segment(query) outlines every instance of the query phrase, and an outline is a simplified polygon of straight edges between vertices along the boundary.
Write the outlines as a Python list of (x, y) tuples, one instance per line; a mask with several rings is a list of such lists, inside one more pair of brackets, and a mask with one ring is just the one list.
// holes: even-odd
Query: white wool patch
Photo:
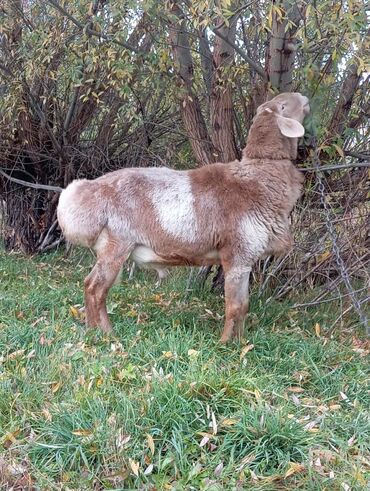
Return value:
[(269, 235), (267, 227), (253, 214), (249, 214), (244, 216), (240, 222), (239, 227), (239, 232), (243, 243), (249, 252), (252, 253), (253, 257), (256, 258), (262, 255), (268, 244), (268, 239)]
[(194, 197), (192, 192), (190, 178), (187, 174), (172, 171), (161, 174), (161, 178), (153, 182), (153, 192), (152, 201), (159, 221), (163, 229), (174, 237), (182, 240), (188, 243), (194, 241), (196, 236), (197, 222), (194, 207)]
[(153, 263), (162, 262), (162, 258), (161, 258), (149, 247), (142, 245), (135, 247), (130, 256), (130, 260), (131, 259), (140, 265), (145, 264)]

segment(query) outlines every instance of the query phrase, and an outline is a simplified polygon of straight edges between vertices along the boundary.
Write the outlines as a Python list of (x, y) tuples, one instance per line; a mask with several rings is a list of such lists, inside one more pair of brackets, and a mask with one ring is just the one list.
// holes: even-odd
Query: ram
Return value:
[(225, 276), (225, 321), (221, 342), (226, 342), (233, 336), (243, 336), (244, 322), (248, 307), (249, 278), (252, 266), (259, 259), (268, 255), (278, 255), (288, 251), (294, 245), (289, 224), (289, 215), (301, 192), (303, 177), (291, 162), (296, 158), (298, 138), (304, 135), (302, 123), (309, 110), (308, 98), (298, 93), (284, 93), (259, 106), (249, 133), (247, 143), (240, 161), (207, 165), (195, 170), (177, 171), (167, 168), (128, 168), (112, 172), (93, 180), (74, 180), (61, 194), (58, 207), (58, 220), (66, 239), (72, 243), (93, 248), (97, 256), (96, 264), (84, 282), (85, 294), (86, 324), (91, 327), (99, 326), (106, 331), (112, 330), (106, 307), (106, 297), (124, 262), (130, 258), (140, 265), (156, 269), (160, 275), (170, 266), (222, 264)]

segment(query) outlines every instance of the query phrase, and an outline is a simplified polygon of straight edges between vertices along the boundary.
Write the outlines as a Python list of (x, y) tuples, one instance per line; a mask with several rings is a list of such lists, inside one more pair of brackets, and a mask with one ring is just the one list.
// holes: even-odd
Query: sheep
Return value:
[(186, 171), (179, 171), (164, 167), (142, 168), (128, 168), (111, 172), (93, 180), (82, 179), (73, 181), (61, 194), (57, 211), (60, 226), (66, 239), (72, 243), (93, 248), (97, 256), (96, 264), (84, 281), (86, 324), (90, 327), (101, 327), (105, 332), (112, 329), (106, 308), (106, 297), (124, 262), (129, 258), (139, 265), (157, 270), (160, 277), (169, 266), (193, 265), (198, 266), (221, 264), (225, 275), (225, 322), (220, 342), (225, 343), (233, 337), (239, 338), (243, 335), (244, 323), (248, 308), (249, 278), (253, 264), (264, 256), (284, 254), (292, 248), (293, 240), (289, 223), (289, 216), (302, 191), (303, 176), (291, 162), (296, 158), (298, 138), (304, 135), (303, 120), (310, 110), (308, 98), (298, 93), (283, 93), (258, 107), (241, 160), (227, 163), (217, 163)]

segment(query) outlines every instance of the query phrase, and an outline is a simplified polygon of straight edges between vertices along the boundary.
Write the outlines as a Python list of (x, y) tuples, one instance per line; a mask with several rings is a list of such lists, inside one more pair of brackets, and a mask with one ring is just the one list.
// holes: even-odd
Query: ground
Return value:
[(78, 251), (67, 258), (63, 251), (38, 258), (0, 254), (0, 489), (73, 490), (137, 489), (148, 490), (276, 490), (356, 490), (369, 489), (370, 471), (370, 444), (369, 341), (365, 334), (345, 325), (328, 332), (340, 308), (325, 304), (306, 310), (292, 310), (292, 299), (267, 304), (253, 292), (246, 339), (243, 343), (219, 344), (224, 300), (206, 291), (184, 295), (185, 272), (176, 272), (158, 289), (151, 274), (139, 272), (130, 283), (126, 274), (110, 295), (109, 307), (114, 324), (113, 335), (86, 329), (79, 319), (83, 279), (93, 260), (91, 253)]

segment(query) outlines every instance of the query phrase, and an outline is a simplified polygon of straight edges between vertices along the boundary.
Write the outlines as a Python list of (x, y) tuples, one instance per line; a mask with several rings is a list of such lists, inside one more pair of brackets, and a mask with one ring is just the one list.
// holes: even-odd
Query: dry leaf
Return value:
[(80, 436), (88, 436), (92, 434), (92, 432), (91, 430), (83, 429), (78, 429), (71, 432), (73, 435)]
[(321, 329), (320, 325), (321, 324), (317, 323), (315, 325), (315, 332), (317, 337), (320, 337)]
[(154, 465), (153, 467), (153, 464), (149, 464), (147, 468), (145, 469), (144, 474), (145, 475), (150, 475), (152, 473)]
[(146, 435), (147, 439), (147, 443), (148, 447), (153, 455), (154, 455), (155, 449), (154, 441), (152, 436), (149, 434)]
[(240, 356), (240, 360), (242, 360), (248, 352), (252, 350), (254, 348), (254, 344), (249, 344), (245, 346), (242, 350)]
[(286, 473), (285, 472), (284, 478), (287, 478), (294, 474), (304, 471), (305, 467), (303, 464), (297, 463), (290, 463), (290, 466)]
[(62, 386), (62, 382), (60, 381), (58, 382), (56, 382), (51, 385), (51, 387), (52, 393), (56, 393), (60, 388)]
[(341, 409), (341, 405), (339, 404), (331, 404), (333, 405), (329, 405), (329, 409), (332, 411), (336, 410)]
[(163, 354), (164, 358), (171, 359), (175, 357), (173, 353), (174, 352), (168, 351), (162, 351), (162, 356)]
[(291, 386), (293, 387), (288, 387), (287, 391), (288, 390), (290, 392), (296, 393), (300, 393), (304, 392), (304, 389), (301, 387), (295, 386)]
[(130, 441), (131, 437), (131, 436), (124, 433), (124, 429), (122, 428), (118, 430), (118, 434), (116, 438), (116, 445), (119, 450), (123, 448), (124, 445)]
[(199, 351), (193, 349), (189, 349), (188, 352), (188, 356), (191, 358), (195, 358), (199, 355)]
[(52, 421), (52, 416), (48, 409), (47, 408), (43, 408), (45, 409), (42, 409), (42, 414), (44, 415), (46, 420), (48, 421)]
[(221, 475), (224, 465), (222, 461), (221, 463), (217, 465), (214, 471), (214, 475), (217, 477), (219, 477)]
[(15, 351), (9, 354), (7, 357), (8, 360), (12, 360), (18, 357), (23, 355), (25, 352), (24, 348), (19, 350)]
[(134, 461), (134, 460), (130, 458), (129, 460), (129, 464), (131, 469), (135, 476), (138, 476), (139, 474), (139, 469), (140, 465), (139, 463)]
[(216, 435), (217, 433), (217, 424), (214, 412), (213, 411), (211, 412), (212, 424), (213, 434)]
[(209, 439), (209, 438), (206, 434), (202, 439), (199, 445), (201, 447), (205, 446), (208, 443)]
[(240, 421), (239, 419), (232, 419), (227, 418), (223, 420), (222, 421), (222, 426), (230, 426), (234, 425)]
[(347, 442), (348, 446), (352, 446), (356, 440), (356, 438), (354, 434)]

